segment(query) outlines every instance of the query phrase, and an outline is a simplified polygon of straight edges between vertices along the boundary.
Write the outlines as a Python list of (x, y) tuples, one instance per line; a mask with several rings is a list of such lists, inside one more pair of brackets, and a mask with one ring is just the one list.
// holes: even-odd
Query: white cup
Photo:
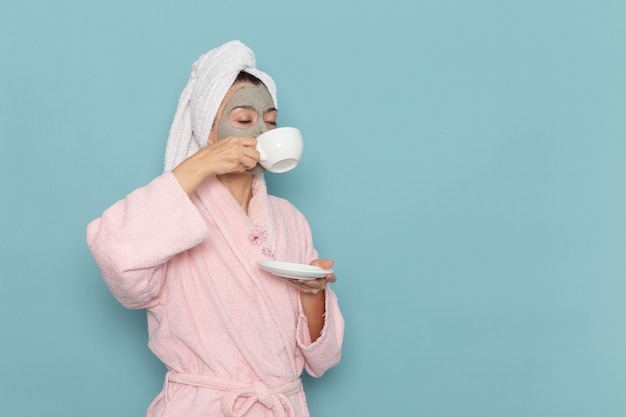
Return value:
[(284, 173), (294, 168), (299, 162), (301, 158), (303, 150), (303, 142), (301, 133), (298, 128), (290, 127), (280, 127), (265, 132), (257, 137), (257, 150), (260, 154), (259, 164), (269, 172), (278, 173)]

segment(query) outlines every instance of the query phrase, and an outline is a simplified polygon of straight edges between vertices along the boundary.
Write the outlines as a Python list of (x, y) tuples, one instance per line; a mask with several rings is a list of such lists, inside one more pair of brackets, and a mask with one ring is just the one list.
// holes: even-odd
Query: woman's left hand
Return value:
[[(289, 280), (292, 284), (299, 288), (301, 293), (315, 295), (324, 291), (328, 283), (333, 283), (336, 281), (336, 277), (334, 273), (330, 273), (324, 277), (311, 280), (306, 280), (302, 279), (298, 280)], [(334, 263), (331, 259), (316, 259), (309, 264), (312, 265), (317, 266), (323, 269), (330, 269)]]

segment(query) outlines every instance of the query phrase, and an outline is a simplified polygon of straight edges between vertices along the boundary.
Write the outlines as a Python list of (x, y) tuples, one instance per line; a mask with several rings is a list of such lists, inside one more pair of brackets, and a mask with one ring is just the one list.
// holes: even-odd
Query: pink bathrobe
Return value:
[(147, 415), (153, 417), (184, 417), (245, 416), (304, 417), (309, 416), (300, 378), (303, 369), (316, 378), (340, 361), (344, 324), (334, 291), (327, 287), (325, 324), (321, 336), (312, 344), (297, 289), (285, 279), (274, 276), (257, 267), (258, 260), (275, 260), (308, 264), (317, 257), (306, 218), (287, 201), (267, 194), (263, 177), (255, 177), (252, 198), (247, 216), (227, 189), (215, 178), (207, 179), (191, 197), (187, 197), (172, 173), (166, 173), (112, 206), (88, 226), (87, 241), (105, 280), (115, 297), (127, 308), (148, 308), (149, 347), (164, 363), (168, 370), (163, 390), (149, 407)]

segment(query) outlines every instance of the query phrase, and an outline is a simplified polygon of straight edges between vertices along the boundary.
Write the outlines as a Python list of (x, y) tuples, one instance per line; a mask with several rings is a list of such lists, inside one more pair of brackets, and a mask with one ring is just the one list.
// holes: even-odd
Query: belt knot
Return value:
[(301, 379), (297, 379), (288, 383), (272, 388), (261, 381), (257, 381), (247, 384), (204, 375), (169, 372), (165, 381), (175, 383), (218, 390), (224, 392), (221, 403), (223, 415), (227, 417), (244, 417), (257, 402), (271, 410), (275, 417), (293, 417), (295, 414), (293, 406), (287, 397), (298, 392), (302, 389)]
[(258, 401), (266, 407), (271, 409), (273, 405), (273, 400), (274, 396), (270, 389), (267, 385), (260, 381), (255, 381), (252, 385), (253, 388)]

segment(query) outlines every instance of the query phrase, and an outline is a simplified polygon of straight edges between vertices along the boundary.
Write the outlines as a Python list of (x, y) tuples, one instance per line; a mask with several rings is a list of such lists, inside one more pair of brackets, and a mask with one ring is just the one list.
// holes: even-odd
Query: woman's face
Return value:
[(222, 140), (231, 136), (252, 136), (256, 137), (265, 132), (276, 127), (277, 112), (271, 96), (266, 87), (262, 85), (256, 86), (250, 83), (238, 83), (231, 87), (227, 93), (220, 107), (209, 137), (209, 144), (217, 140)]

